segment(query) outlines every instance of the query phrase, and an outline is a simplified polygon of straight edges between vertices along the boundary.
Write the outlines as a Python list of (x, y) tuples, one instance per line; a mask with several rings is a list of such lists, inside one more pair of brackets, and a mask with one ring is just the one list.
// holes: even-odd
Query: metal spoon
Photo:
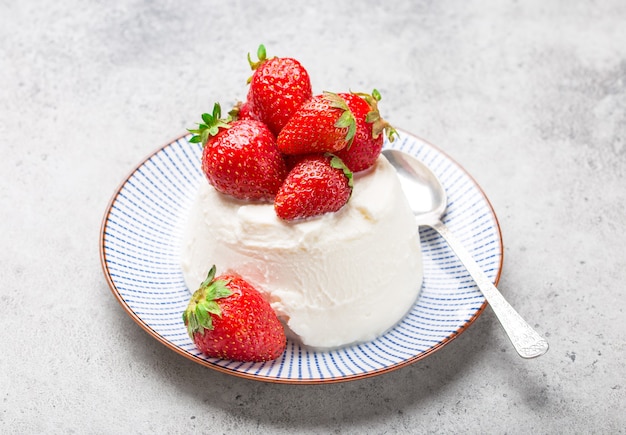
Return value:
[(415, 158), (398, 150), (386, 149), (383, 154), (391, 164), (395, 167), (405, 194), (416, 217), (417, 225), (427, 225), (436, 230), (447, 242), (473, 278), (497, 317), (519, 355), (524, 358), (533, 358), (543, 355), (548, 349), (548, 344), (514, 309), (504, 298), (468, 252), (441, 221), (441, 217), (447, 208), (447, 198), (445, 190), (436, 176), (428, 167)]

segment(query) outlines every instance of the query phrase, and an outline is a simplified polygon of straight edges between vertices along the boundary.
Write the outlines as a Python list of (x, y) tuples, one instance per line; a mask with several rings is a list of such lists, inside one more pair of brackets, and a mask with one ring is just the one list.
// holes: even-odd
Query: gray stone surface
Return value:
[[(0, 301), (0, 432), (7, 433), (521, 433), (624, 433), (626, 425), (626, 331), (624, 271), (626, 266), (626, 4), (622, 1), (411, 1), (379, 2), (207, 1), (4, 1), (0, 1)], [(263, 41), (271, 54), (298, 57), (311, 73), (315, 90), (381, 90), (383, 114), (395, 125), (410, 131), (441, 147), (473, 175), (490, 199), (499, 217), (506, 250), (500, 288), (513, 305), (551, 342), (549, 353), (529, 362), (516, 356), (489, 308), (462, 336), (426, 360), (383, 376), (341, 384), (314, 386), (275, 385), (236, 378), (196, 365), (153, 340), (127, 316), (109, 291), (98, 260), (99, 229), (105, 208), (117, 185), (146, 155), (182, 132), (216, 101), (228, 104), (244, 97), (248, 68), (245, 55)]]

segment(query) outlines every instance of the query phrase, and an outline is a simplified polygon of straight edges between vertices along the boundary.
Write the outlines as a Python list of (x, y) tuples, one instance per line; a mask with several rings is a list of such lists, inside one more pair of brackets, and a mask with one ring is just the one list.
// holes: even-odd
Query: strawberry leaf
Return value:
[(208, 301), (214, 301), (214, 300), (230, 296), (232, 293), (227, 286), (227, 282), (223, 280), (215, 280), (210, 283), (205, 289), (205, 299)]
[(214, 278), (216, 273), (216, 267), (214, 264), (210, 269), (207, 275), (207, 278), (202, 282), (200, 286), (201, 288), (210, 285)]
[(330, 166), (336, 169), (341, 169), (348, 180), (348, 184), (351, 189), (353, 186), (353, 174), (350, 170), (345, 164), (342, 159), (335, 155), (328, 153), (326, 155), (331, 157), (330, 162)]
[(212, 329), (212, 323), (211, 318), (204, 303), (199, 303), (201, 304), (196, 305), (195, 311), (195, 315), (197, 319), (199, 324), (207, 329)]
[(222, 280), (218, 280), (214, 282), (215, 293), (214, 294), (214, 299), (218, 299), (225, 298), (233, 294), (232, 293), (232, 292), (228, 287), (229, 282)]
[(395, 138), (399, 136), (399, 134), (396, 129), (389, 125), (388, 123), (385, 129), (385, 133), (389, 142), (394, 142)]
[(361, 97), (367, 102), (371, 110), (366, 115), (366, 122), (372, 124), (372, 137), (377, 138), (383, 132), (390, 142), (393, 142), (398, 133), (388, 122), (381, 117), (378, 107), (378, 103), (382, 97), (380, 93), (377, 89), (373, 89), (371, 94), (351, 92)]
[(351, 122), (348, 128), (348, 132), (345, 138), (348, 143), (346, 147), (350, 147), (356, 134), (356, 122)]
[(193, 338), (193, 334), (196, 332), (204, 332), (204, 331), (203, 327), (202, 330), (199, 324), (198, 323), (197, 318), (194, 314), (189, 314), (188, 317), (187, 330), (190, 337)]
[(332, 107), (340, 109), (344, 111), (348, 111), (350, 110), (345, 100), (335, 93), (324, 91), (323, 94), (325, 99), (329, 104)]
[(326, 91), (324, 91), (323, 94), (330, 107), (336, 108), (342, 110), (342, 113), (334, 125), (336, 128), (347, 128), (345, 140), (349, 149), (356, 134), (356, 120), (353, 114), (345, 100), (337, 94)]
[(188, 131), (194, 135), (188, 141), (192, 143), (201, 143), (204, 147), (206, 144), (210, 138), (217, 135), (222, 128), (225, 129), (230, 128), (232, 119), (230, 116), (224, 119), (221, 118), (221, 107), (219, 103), (215, 103), (211, 114), (207, 113), (203, 113), (201, 116), (203, 123), (199, 123), (197, 129), (188, 129)]
[(182, 316), (183, 321), (186, 325), (189, 336), (193, 339), (193, 333), (198, 332), (203, 333), (205, 329), (212, 330), (213, 326), (212, 315), (221, 316), (222, 312), (219, 304), (216, 300), (230, 296), (232, 293), (228, 286), (229, 282), (221, 279), (215, 280), (216, 268), (214, 264), (209, 271), (206, 278), (200, 285), (199, 289), (194, 292), (186, 309)]
[(337, 120), (335, 124), (335, 127), (342, 128), (348, 127), (352, 124), (351, 113), (347, 111), (342, 113), (342, 114)]
[(202, 305), (207, 312), (208, 313), (214, 314), (220, 316), (221, 316), (221, 309), (218, 303), (214, 301), (205, 301)]
[(371, 111), (367, 113), (365, 121), (368, 123), (372, 123), (380, 119), (380, 115), (378, 111)]
[[(253, 71), (257, 70), (259, 67), (267, 61), (267, 55), (265, 46), (262, 44), (260, 44), (257, 50), (258, 61), (253, 61), (249, 52), (247, 55), (247, 59), (250, 66)], [(246, 80), (249, 85), (252, 80), (252, 76)]]
[(262, 61), (266, 59), (266, 49), (264, 45), (262, 44), (260, 44), (257, 50), (257, 56), (260, 61)]

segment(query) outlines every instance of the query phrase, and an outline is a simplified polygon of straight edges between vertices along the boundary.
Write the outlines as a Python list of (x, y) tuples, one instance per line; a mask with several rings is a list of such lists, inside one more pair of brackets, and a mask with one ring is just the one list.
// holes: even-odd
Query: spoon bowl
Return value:
[(410, 207), (419, 223), (426, 225), (439, 221), (447, 207), (447, 196), (443, 186), (435, 174), (425, 165), (420, 161), (400, 151), (389, 149), (383, 151), (383, 154), (396, 170), (403, 190), (408, 201)]
[(517, 312), (505, 299), (465, 248), (442, 222), (441, 218), (447, 208), (447, 196), (444, 188), (438, 178), (427, 166), (417, 159), (401, 151), (386, 148), (382, 153), (396, 170), (403, 190), (416, 219), (416, 224), (429, 226), (436, 230), (447, 242), (459, 259), (463, 263), (490, 305), (519, 355), (524, 358), (533, 358), (544, 354), (548, 349), (548, 344)]

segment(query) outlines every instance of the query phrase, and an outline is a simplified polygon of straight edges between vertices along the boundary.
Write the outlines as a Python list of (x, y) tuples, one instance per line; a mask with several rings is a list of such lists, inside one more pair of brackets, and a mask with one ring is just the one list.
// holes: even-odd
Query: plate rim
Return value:
[[(369, 378), (391, 372), (412, 364), (429, 356), (443, 348), (467, 330), (485, 310), (488, 303), (485, 299), (479, 309), (460, 327), (447, 337), (425, 351), (395, 364), (363, 373), (327, 378), (279, 378), (239, 371), (219, 365), (189, 353), (169, 341), (162, 336), (136, 314), (124, 299), (112, 278), (107, 265), (105, 239), (110, 214), (117, 199), (124, 187), (135, 173), (154, 156), (169, 146), (187, 137), (190, 133), (183, 133), (147, 154), (142, 160), (131, 169), (117, 186), (108, 202), (101, 222), (99, 236), (99, 254), (101, 267), (110, 290), (124, 310), (145, 332), (169, 349), (190, 360), (217, 371), (242, 378), (272, 383), (314, 385), (344, 382)], [(419, 136), (399, 128), (395, 128), (399, 133), (411, 136), (429, 146), (442, 155), (455, 165), (469, 178), (485, 201), (493, 217), (498, 237), (499, 257), (498, 268), (494, 281), (494, 285), (498, 285), (502, 272), (504, 260), (504, 246), (501, 228), (497, 215), (488, 197), (481, 186), (469, 172), (447, 153), (437, 146)]]

